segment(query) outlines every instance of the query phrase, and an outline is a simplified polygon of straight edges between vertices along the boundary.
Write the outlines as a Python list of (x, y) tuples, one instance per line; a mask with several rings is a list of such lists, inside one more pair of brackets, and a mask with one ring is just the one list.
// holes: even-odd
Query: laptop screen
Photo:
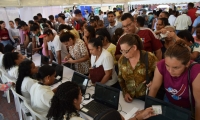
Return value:
[(146, 96), (145, 104), (145, 108), (150, 107), (153, 105), (161, 105), (162, 107), (162, 114), (160, 115), (155, 116), (148, 119), (149, 120), (190, 120), (191, 116), (191, 112), (188, 110), (177, 106), (170, 103), (165, 102), (155, 98), (149, 97), (151, 96)]
[(74, 73), (72, 78), (72, 82), (73, 82), (79, 85), (80, 89), (81, 89), (82, 95), (84, 95), (86, 91), (88, 83), (88, 77), (79, 73), (75, 72)]
[(101, 83), (96, 83), (95, 90), (95, 95), (94, 99), (101, 103), (106, 105), (107, 106), (108, 106), (117, 110), (118, 108), (119, 99), (120, 91), (117, 89), (104, 85), (100, 84)]
[(63, 66), (58, 64), (54, 62), (52, 62), (52, 67), (54, 67), (56, 71), (56, 77), (59, 76), (60, 76), (60, 79), (58, 80), (62, 80), (63, 76)]

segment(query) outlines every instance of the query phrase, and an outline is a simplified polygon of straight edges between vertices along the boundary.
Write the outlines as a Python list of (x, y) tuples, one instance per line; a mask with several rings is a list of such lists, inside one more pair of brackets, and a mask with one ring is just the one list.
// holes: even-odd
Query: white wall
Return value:
[(54, 15), (55, 17), (55, 15), (60, 13), (63, 9), (59, 6), (50, 6), (46, 7), (26, 7), (18, 8), (16, 7), (0, 8), (0, 20), (2, 20), (6, 23), (6, 27), (9, 28), (9, 24), (8, 24), (10, 20), (14, 21), (15, 18), (19, 18), (24, 21), (27, 22), (30, 20), (33, 20), (33, 16), (37, 15), (37, 13), (41, 13), (42, 14), (44, 18), (48, 18), (49, 15)]

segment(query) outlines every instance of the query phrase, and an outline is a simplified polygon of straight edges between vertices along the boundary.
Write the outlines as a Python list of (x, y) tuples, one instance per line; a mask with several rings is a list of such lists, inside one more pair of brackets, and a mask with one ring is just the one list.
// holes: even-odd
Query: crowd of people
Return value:
[[(186, 109), (191, 110), (191, 106), (195, 108), (195, 112), (193, 117), (197, 120), (200, 119), (200, 88), (199, 90), (200, 82), (200, 64), (195, 64), (191, 69), (190, 66), (195, 62), (200, 63), (200, 11), (195, 8), (193, 3), (188, 3), (188, 10), (183, 10), (182, 13), (172, 10), (168, 12), (159, 10), (151, 13), (153, 17), (148, 17), (144, 9), (142, 15), (127, 13), (123, 13), (121, 9), (113, 9), (113, 11), (104, 12), (100, 11), (99, 15), (89, 14), (86, 9), (84, 17), (79, 9), (74, 10), (74, 16), (65, 13), (60, 13), (54, 16), (50, 14), (48, 19), (41, 16), (43, 15), (39, 13), (31, 20), (27, 23), (19, 18), (17, 18), (13, 21), (9, 21), (10, 29), (7, 29), (4, 21), (0, 21), (0, 32), (1, 50), (0, 59), (2, 59), (1, 68), (8, 72), (8, 74), (16, 80), (16, 92), (25, 97), (35, 111), (49, 119), (62, 120), (60, 119), (73, 120), (83, 120), (76, 110), (80, 110), (80, 105), (82, 100), (80, 89), (76, 84), (69, 82), (64, 83), (54, 90), (49, 89), (54, 82), (55, 76), (55, 69), (47, 64), (38, 69), (32, 61), (24, 60), (24, 56), (14, 50), (17, 44), (22, 44), (28, 49), (30, 42), (32, 45), (32, 53), (38, 53), (50, 58), (50, 65), (53, 60), (60, 64), (70, 63), (75, 67), (71, 68), (80, 73), (90, 77), (90, 69), (94, 69), (102, 66), (105, 73), (100, 82), (101, 83), (113, 87), (122, 91), (125, 101), (129, 103), (136, 99), (145, 100), (146, 89), (150, 90), (148, 96), (154, 97), (181, 107)], [(152, 108), (148, 108), (134, 116), (131, 120), (141, 120), (155, 115)], [(189, 95), (190, 87), (191, 85), (192, 97), (191, 99)], [(188, 73), (190, 70), (190, 83), (188, 83)], [(31, 76), (37, 74), (37, 80)], [(118, 120), (124, 119), (120, 114)], [(192, 98), (193, 104), (189, 102)]]

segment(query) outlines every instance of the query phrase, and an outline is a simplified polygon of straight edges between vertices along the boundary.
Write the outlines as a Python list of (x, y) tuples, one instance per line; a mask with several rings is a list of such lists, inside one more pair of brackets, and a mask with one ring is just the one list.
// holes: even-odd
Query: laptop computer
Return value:
[(161, 105), (162, 109), (162, 114), (160, 115), (155, 116), (148, 119), (149, 120), (190, 120), (191, 118), (191, 111), (188, 110), (172, 104), (170, 103), (165, 102), (161, 100), (148, 96), (146, 96), (145, 104), (145, 108), (151, 107), (153, 105)]
[(52, 67), (54, 67), (56, 71), (56, 78), (54, 82), (54, 84), (61, 81), (63, 77), (63, 66), (58, 64), (54, 62), (52, 62)]
[(87, 88), (88, 82), (89, 81), (88, 77), (77, 72), (74, 72), (73, 76), (71, 81), (79, 85), (80, 89), (81, 89), (82, 95), (86, 95), (85, 94)]
[(118, 110), (119, 98), (120, 94), (120, 90), (119, 90), (115, 88), (98, 83), (96, 83), (94, 96), (94, 100), (93, 100), (87, 104), (82, 106), (81, 111), (84, 113), (92, 117), (93, 118), (94, 118), (103, 111), (105, 111), (107, 109), (112, 108)]

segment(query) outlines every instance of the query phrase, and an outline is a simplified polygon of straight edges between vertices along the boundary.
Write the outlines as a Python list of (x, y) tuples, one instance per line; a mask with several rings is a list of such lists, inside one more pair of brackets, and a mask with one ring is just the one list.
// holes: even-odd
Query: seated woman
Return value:
[(199, 44), (195, 42), (193, 37), (191, 33), (187, 30), (183, 30), (183, 31), (178, 32), (177, 36), (185, 41), (187, 45), (191, 48), (191, 57), (190, 55), (191, 60), (195, 60), (196, 62), (200, 62), (200, 44)]
[[(86, 120), (82, 118), (81, 119), (80, 113), (79, 115), (78, 110), (80, 110), (80, 105), (82, 100), (82, 96), (81, 91), (78, 85), (72, 82), (69, 81), (64, 83), (59, 86), (51, 101), (51, 106), (48, 112), (47, 117), (48, 119), (59, 120)], [(110, 109), (106, 111), (103, 111), (105, 112), (99, 114), (98, 116), (93, 119), (95, 120), (124, 120), (124, 119), (116, 110)], [(147, 109), (137, 112), (136, 116), (130, 119), (131, 120), (141, 120), (146, 119), (152, 116), (155, 116), (154, 112), (152, 108), (147, 108)], [(109, 114), (106, 113), (110, 112), (109, 113)], [(68, 97), (69, 96), (71, 97)]]
[(48, 119), (61, 120), (85, 120), (81, 118), (78, 112), (79, 109), (80, 111), (80, 105), (82, 101), (82, 94), (80, 89), (78, 85), (72, 82), (68, 81), (59, 86), (51, 101), (51, 105), (49, 110), (47, 116)]
[(4, 21), (0, 21), (0, 42), (5, 46), (8, 44), (12, 45), (11, 40), (12, 38), (12, 42), (15, 42), (11, 35), (10, 35), (8, 30), (6, 29), (6, 25)]
[[(133, 98), (137, 98), (143, 100), (144, 100), (144, 95), (146, 95), (146, 85), (145, 83), (148, 78), (150, 82), (153, 75), (155, 68), (155, 67), (157, 60), (156, 56), (153, 53), (142, 50), (143, 48), (142, 42), (139, 36), (137, 35), (131, 34), (127, 34), (123, 36), (122, 36), (119, 42), (121, 49), (121, 51), (122, 55), (118, 62), (119, 71), (118, 78), (121, 88), (123, 92), (124, 98), (126, 102), (132, 102)], [(147, 79), (146, 75), (147, 71), (149, 76)], [(148, 54), (148, 59), (146, 58), (146, 54)], [(145, 70), (148, 68), (148, 71)], [(148, 66), (148, 67), (146, 66), (147, 64)]]
[[(156, 67), (152, 84), (150, 88), (149, 95), (150, 96), (155, 97), (157, 93), (159, 88), (163, 81), (166, 92), (165, 101), (173, 104), (187, 109), (191, 109), (190, 99), (193, 101), (195, 110), (195, 119), (198, 120), (200, 119), (200, 114), (198, 114), (198, 111), (200, 111), (200, 105), (199, 107), (200, 101), (200, 88), (199, 90), (200, 83), (199, 78), (200, 80), (200, 65), (196, 64), (191, 68), (190, 73), (190, 84), (188, 84), (188, 69), (193, 62), (193, 61), (190, 60), (190, 52), (186, 44), (180, 40), (179, 39), (174, 45), (169, 47), (165, 53), (165, 59), (162, 60), (157, 63), (157, 67)], [(188, 86), (191, 85), (192, 90), (190, 91), (193, 93), (192, 98), (189, 97), (189, 90)]]
[(32, 61), (26, 60), (28, 61), (23, 61), (19, 66), (18, 72), (19, 70), (18, 78), (16, 84), (16, 92), (21, 95), (25, 97), (28, 101), (29, 103), (30, 99), (30, 90), (32, 86), (36, 81), (37, 83), (37, 81), (31, 78), (34, 75), (38, 72), (38, 69)]
[(50, 107), (51, 100), (54, 94), (54, 93), (51, 89), (50, 85), (54, 84), (56, 72), (53, 66), (45, 65), (41, 67), (38, 72), (38, 77), (40, 81), (41, 82), (35, 82), (37, 83), (33, 84), (30, 90), (31, 100), (31, 105), (34, 111), (35, 111), (41, 115), (45, 117), (46, 117), (48, 111)]
[(98, 38), (93, 38), (89, 41), (88, 46), (89, 50), (91, 54), (91, 67), (93, 68), (98, 67), (102, 65), (105, 72), (105, 74), (102, 79), (101, 82), (102, 84), (106, 84), (106, 85), (118, 88), (117, 77), (117, 75), (115, 71), (114, 65), (114, 61), (112, 55), (107, 51), (103, 48), (102, 40)]
[(21, 54), (17, 52), (12, 52), (4, 54), (3, 61), (3, 65), (6, 71), (7, 69), (9, 75), (10, 76), (16, 79), (18, 78), (18, 67), (21, 62), (24, 61), (25, 57)]
[(68, 54), (65, 58), (66, 63), (74, 63), (75, 67), (75, 70), (80, 73), (87, 75), (88, 75), (89, 71), (88, 72), (90, 64), (89, 61), (89, 54), (87, 48), (85, 44), (81, 39), (77, 39), (73, 33), (72, 34), (71, 30), (64, 29), (61, 33), (60, 36), (60, 41), (64, 44), (69, 48), (69, 53), (71, 54)]
[(99, 39), (101, 39), (102, 40), (103, 44), (103, 48), (109, 52), (110, 52), (113, 57), (115, 65), (117, 64), (117, 62), (115, 58), (116, 46), (115, 45), (111, 43), (111, 38), (109, 33), (106, 28), (100, 28), (102, 29), (98, 29), (98, 31), (96, 33), (96, 37), (101, 36), (103, 37)]

